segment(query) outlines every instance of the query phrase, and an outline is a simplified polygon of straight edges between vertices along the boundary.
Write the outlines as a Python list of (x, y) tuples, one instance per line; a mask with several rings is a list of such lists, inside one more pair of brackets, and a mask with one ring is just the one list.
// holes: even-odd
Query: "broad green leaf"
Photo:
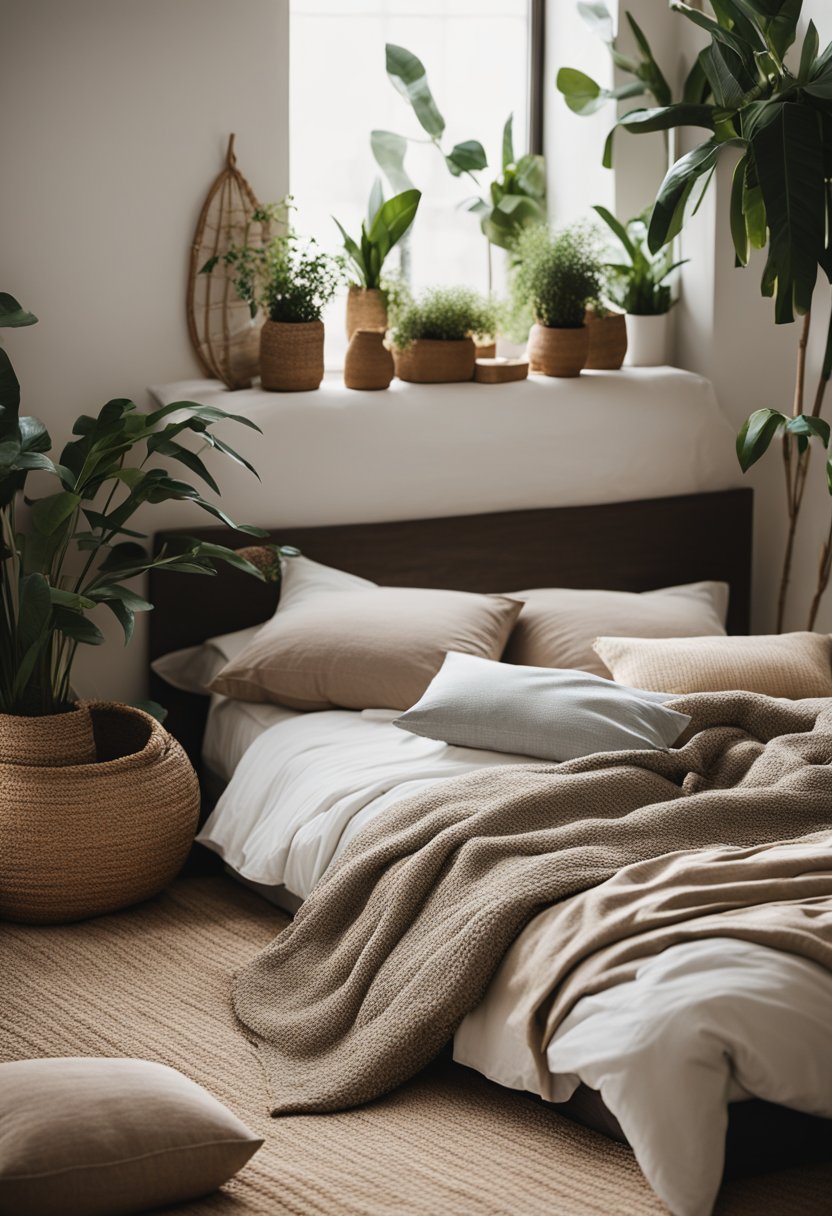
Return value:
[(733, 30), (752, 47), (758, 50), (764, 49), (766, 45), (763, 32), (755, 18), (753, 10), (749, 12), (744, 4), (744, 0), (711, 0), (711, 4), (718, 18), (720, 24), (724, 28)]
[(216, 481), (199, 457), (194, 452), (175, 442), (166, 440), (162, 437), (152, 436), (148, 439), (148, 452), (152, 452), (182, 464), (201, 479), (216, 493), (220, 493), (219, 487)]
[(813, 21), (810, 21), (804, 41), (802, 49), (798, 75), (799, 81), (804, 84), (808, 82), (819, 51), (819, 35)]
[(750, 255), (750, 244), (744, 207), (745, 178), (747, 155), (739, 160), (734, 170), (730, 200), (730, 228), (738, 265), (747, 266)]
[(483, 147), (478, 141), (469, 140), (455, 145), (445, 157), (446, 163), (453, 176), (458, 176), (464, 172), (472, 173), (487, 167), (487, 159)]
[(545, 160), (542, 155), (534, 154), (527, 154), (518, 161), (516, 167), (516, 185), (521, 192), (541, 201), (545, 200), (546, 190), (546, 177)]
[(672, 92), (656, 61), (649, 43), (638, 23), (629, 11), (625, 11), (626, 18), (638, 46), (643, 56), (643, 61), (639, 66), (638, 75), (640, 80), (645, 81), (659, 106), (668, 106), (672, 100)]
[(31, 510), (31, 519), (35, 530), (45, 536), (50, 536), (59, 531), (73, 515), (81, 501), (77, 494), (67, 491), (62, 491), (55, 494), (38, 499), (33, 504)]
[(581, 16), (593, 33), (608, 45), (612, 44), (615, 34), (613, 18), (603, 0), (579, 0), (577, 7)]
[(242, 415), (230, 413), (216, 406), (206, 406), (198, 403), (186, 401), (180, 401), (171, 403), (143, 417), (148, 430), (155, 426), (159, 421), (173, 413), (184, 412), (189, 416), (210, 423), (225, 421), (233, 421), (260, 432), (260, 427), (250, 419)]
[(250, 462), (231, 447), (212, 433), (207, 431), (204, 438), (206, 442), (213, 448), (228, 456), (231, 460), (245, 468), (256, 477), (260, 480), (260, 477), (255, 468)]
[(16, 430), (18, 412), (20, 401), (20, 386), (8, 355), (4, 349), (0, 347), (0, 436), (9, 434), (12, 430)]
[(590, 115), (600, 109), (608, 99), (607, 92), (593, 79), (578, 69), (564, 67), (559, 70), (556, 79), (556, 87), (563, 95), (569, 108), (578, 115)]
[(510, 114), (504, 126), (502, 138), (502, 167), (504, 171), (511, 165), (515, 163), (515, 159), (513, 141), (513, 114)]
[(716, 40), (702, 52), (701, 62), (715, 99), (718, 106), (728, 110), (733, 110), (743, 105), (756, 83), (754, 77), (746, 66), (742, 57), (730, 46)]
[(755, 11), (766, 14), (766, 38), (781, 60), (795, 41), (798, 22), (802, 11), (803, 0), (748, 0)]
[(713, 106), (680, 103), (664, 107), (631, 111), (620, 119), (618, 125), (634, 133), (648, 133), (668, 130), (673, 128), (694, 126), (714, 130), (715, 123)]
[(76, 611), (94, 608), (94, 601), (86, 596), (50, 585), (49, 590), (51, 603)]
[(722, 146), (714, 140), (710, 139), (682, 157), (669, 171), (660, 187), (650, 220), (648, 235), (648, 244), (651, 252), (656, 253), (680, 232), (684, 222), (685, 207), (697, 179), (710, 172), (716, 163)]
[(783, 414), (776, 410), (765, 408), (753, 412), (745, 422), (738, 435), (736, 444), (737, 454), (741, 469), (744, 473), (765, 454), (772, 440), (780, 428), (787, 420)]
[(34, 314), (25, 310), (13, 296), (4, 292), (0, 292), (0, 327), (14, 328), (28, 326), (36, 323), (38, 319)]
[(386, 66), (387, 74), (398, 91), (409, 102), (422, 128), (433, 138), (441, 138), (445, 128), (445, 122), (437, 107), (428, 84), (426, 71), (421, 61), (407, 49), (387, 42), (386, 47)]
[(333, 220), (340, 231), (346, 252), (352, 261), (358, 274), (359, 284), (363, 286), (367, 286), (367, 270), (362, 252), (354, 240), (346, 231), (337, 219), (333, 216)]
[(80, 613), (56, 605), (53, 609), (53, 620), (55, 629), (72, 640), (81, 644), (94, 645), (100, 645), (105, 641), (104, 636), (99, 628), (91, 621)]
[(117, 599), (112, 599), (104, 601), (107, 607), (122, 627), (125, 647), (131, 640), (134, 632), (135, 620), (135, 612), (126, 604)]
[(377, 163), (384, 173), (394, 191), (401, 192), (414, 186), (404, 167), (404, 160), (407, 148), (407, 142), (405, 138), (393, 132), (382, 130), (373, 130), (370, 135), (371, 149)]
[(385, 201), (376, 214), (368, 236), (369, 241), (379, 247), (380, 259), (380, 268), (390, 251), (401, 239), (412, 225), (418, 209), (422, 193), (414, 188), (400, 193)]
[(95, 602), (119, 601), (136, 613), (152, 611), (153, 605), (135, 592), (128, 588), (114, 583), (105, 583), (88, 588), (87, 595)]
[(37, 572), (24, 575), (20, 582), (20, 593), (18, 623), (18, 644), (21, 650), (27, 650), (41, 639), (48, 630), (53, 608), (49, 583), (42, 573)]
[(631, 260), (636, 258), (636, 249), (624, 225), (606, 208), (600, 205), (595, 205), (593, 209), (611, 230), (623, 246)]
[(710, 87), (701, 62), (701, 55), (697, 57), (686, 78), (683, 86), (681, 104), (705, 104), (710, 92)]

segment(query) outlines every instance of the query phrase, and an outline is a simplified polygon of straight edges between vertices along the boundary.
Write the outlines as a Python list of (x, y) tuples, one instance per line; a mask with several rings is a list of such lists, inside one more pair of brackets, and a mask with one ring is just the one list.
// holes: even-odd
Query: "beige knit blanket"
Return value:
[(693, 717), (679, 750), (601, 754), (562, 764), (501, 767), (465, 775), (399, 804), (364, 830), (313, 892), (291, 925), (235, 978), (234, 1003), (237, 1016), (259, 1047), (270, 1083), (273, 1113), (334, 1111), (367, 1102), (413, 1076), (439, 1051), (480, 998), (512, 942), (535, 915), (563, 898), (596, 887), (623, 867), (678, 850), (706, 849), (720, 844), (747, 848), (832, 828), (832, 701), (785, 702), (743, 692), (682, 697), (673, 706)]

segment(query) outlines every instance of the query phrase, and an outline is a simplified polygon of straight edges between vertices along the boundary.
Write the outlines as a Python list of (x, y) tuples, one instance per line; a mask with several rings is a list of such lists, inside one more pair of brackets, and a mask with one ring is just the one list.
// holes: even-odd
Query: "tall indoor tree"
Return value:
[[(808, 413), (806, 409), (807, 349), (818, 279), (832, 283), (832, 43), (821, 50), (818, 30), (810, 21), (799, 51), (795, 47), (803, 0), (711, 0), (713, 17), (680, 2), (671, 7), (706, 32), (711, 40), (696, 61), (710, 88), (709, 102), (687, 102), (628, 112), (616, 124), (635, 134), (683, 127), (703, 128), (708, 136), (672, 166), (659, 189), (650, 220), (648, 239), (654, 253), (673, 241), (683, 227), (694, 191), (707, 189), (721, 157), (730, 149), (736, 157), (728, 214), (737, 266), (748, 266), (752, 249), (766, 250), (761, 292), (774, 300), (775, 323), (788, 324), (802, 317), (794, 397), (790, 412), (761, 407), (750, 415), (738, 435), (737, 450), (743, 472), (750, 468), (779, 436), (785, 475), (788, 527), (778, 602), (777, 629), (783, 629), (798, 521), (803, 503), (813, 441), (828, 449), (831, 428), (820, 416), (832, 370), (832, 323), (829, 330), (819, 381)], [(832, 524), (823, 549), (807, 627), (812, 628), (832, 571)], [(826, 479), (832, 495), (832, 459), (826, 459)]]

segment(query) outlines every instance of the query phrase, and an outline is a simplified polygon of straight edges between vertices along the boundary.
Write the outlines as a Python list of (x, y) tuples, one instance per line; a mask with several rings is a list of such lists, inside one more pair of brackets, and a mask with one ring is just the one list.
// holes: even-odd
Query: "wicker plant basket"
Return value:
[(579, 375), (585, 366), (589, 351), (589, 331), (587, 326), (572, 328), (557, 328), (538, 325), (534, 327), (529, 349), (530, 362), (535, 370), (552, 377), (573, 377)]
[(589, 311), (586, 315), (586, 322), (589, 334), (589, 350), (586, 365), (586, 369), (599, 370), (619, 370), (624, 361), (628, 345), (626, 314), (615, 313), (600, 317)]
[(344, 381), (347, 388), (359, 390), (380, 390), (388, 388), (394, 374), (394, 362), (392, 354), (384, 345), (384, 336), (382, 332), (362, 329), (356, 330), (351, 339), (345, 356)]
[(0, 918), (31, 923), (62, 923), (110, 912), (156, 895), (173, 879), (186, 859), (197, 823), (200, 802), (198, 781), (180, 745), (154, 719), (142, 711), (120, 704), (93, 703), (81, 706), (82, 720), (69, 713), (49, 720), (56, 734), (56, 754), (64, 754), (83, 731), (83, 716), (92, 725), (97, 759), (90, 761), (88, 737), (80, 763), (51, 765), (20, 756), (20, 741), (29, 731), (35, 740), (47, 719), (0, 717)]
[(378, 289), (366, 289), (351, 285), (348, 292), (346, 312), (346, 327), (348, 340), (352, 339), (354, 333), (359, 329), (386, 332), (388, 325), (388, 314), (384, 294)]
[(438, 340), (418, 339), (402, 350), (396, 349), (394, 353), (396, 376), (405, 381), (420, 383), (440, 383), (469, 381), (473, 379), (476, 358), (474, 342), (470, 337), (459, 340)]
[(258, 372), (261, 316), (252, 320), (248, 305), (239, 298), (233, 283), (233, 270), (219, 261), (210, 274), (200, 273), (209, 259), (220, 258), (233, 246), (254, 245), (267, 241), (270, 235), (269, 225), (252, 222), (251, 216), (260, 205), (249, 183), (237, 168), (233, 133), (229, 138), (225, 166), (212, 184), (201, 211), (192, 243), (187, 292), (187, 318), (189, 334), (194, 351), (205, 374), (220, 380), (232, 389), (249, 387)]
[(322, 321), (290, 323), (266, 321), (261, 332), (260, 364), (262, 389), (273, 391), (311, 391), (319, 388), (324, 375), (324, 325)]
[(13, 765), (43, 768), (61, 767), (94, 762), (96, 758), (96, 747), (91, 713), (87, 705), (79, 704), (73, 710), (59, 714), (34, 717), (0, 714), (0, 766)]
[(496, 340), (490, 341), (475, 342), (475, 355), (476, 359), (492, 359), (496, 358), (497, 345)]

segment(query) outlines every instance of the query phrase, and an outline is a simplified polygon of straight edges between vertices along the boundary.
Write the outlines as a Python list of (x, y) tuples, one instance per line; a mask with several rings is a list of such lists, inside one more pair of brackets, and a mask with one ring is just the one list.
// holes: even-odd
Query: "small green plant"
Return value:
[(651, 254), (647, 241), (649, 210), (622, 225), (605, 207), (598, 205), (593, 208), (615, 236), (623, 250), (627, 261), (612, 261), (605, 264), (607, 275), (606, 292), (611, 301), (628, 313), (635, 315), (653, 316), (668, 313), (674, 302), (671, 285), (667, 281), (672, 272), (685, 263), (688, 259), (674, 260), (670, 245), (655, 254)]
[(492, 301), (465, 287), (431, 288), (416, 299), (405, 298), (397, 300), (392, 310), (393, 343), (401, 350), (416, 340), (460, 340), (475, 335), (490, 335), (496, 331), (496, 311)]
[(389, 253), (409, 230), (415, 218), (422, 193), (416, 189), (408, 189), (385, 201), (378, 201), (378, 182), (371, 195), (368, 218), (366, 223), (362, 222), (360, 239), (357, 243), (345, 230), (338, 220), (332, 217), (342, 236), (345, 250), (351, 263), (351, 270), (357, 281), (357, 286), (370, 290), (380, 288), (382, 268)]
[(201, 273), (210, 273), (221, 262), (232, 270), (234, 286), (240, 298), (248, 304), (253, 319), (262, 307), (270, 320), (275, 322), (302, 323), (320, 320), (324, 309), (344, 279), (343, 261), (322, 251), (314, 239), (301, 237), (287, 223), (292, 204), (291, 196), (279, 202), (254, 211), (251, 222), (263, 225), (267, 234), (271, 225), (278, 224), (282, 230), (256, 245), (232, 246), (226, 253), (210, 258), (201, 269)]
[(528, 301), (540, 325), (552, 328), (578, 328), (583, 325), (587, 305), (601, 297), (603, 284), (603, 270), (595, 234), (588, 227), (575, 225), (553, 236), (546, 226), (536, 226), (523, 233), (518, 244), (518, 264), (514, 277), (513, 290), (515, 299)]

